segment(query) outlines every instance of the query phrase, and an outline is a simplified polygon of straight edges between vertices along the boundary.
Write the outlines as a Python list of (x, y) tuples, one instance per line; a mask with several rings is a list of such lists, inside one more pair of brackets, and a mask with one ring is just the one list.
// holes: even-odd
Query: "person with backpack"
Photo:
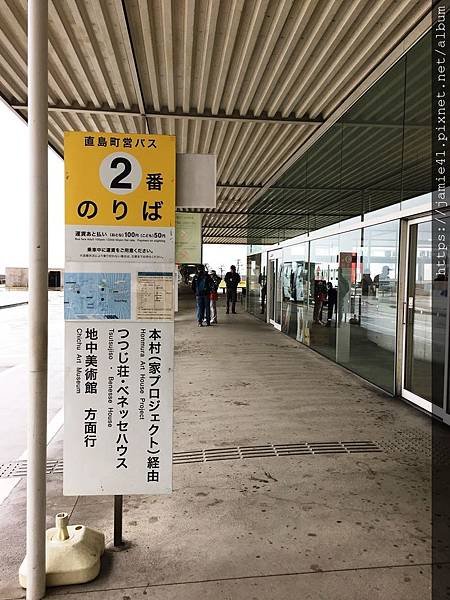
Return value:
[(322, 319), (323, 307), (324, 303), (327, 299), (327, 286), (325, 280), (318, 279), (314, 281), (313, 290), (314, 303), (313, 316), (313, 322), (316, 324), (322, 324)]
[(211, 292), (214, 288), (213, 280), (205, 270), (204, 265), (198, 265), (196, 274), (193, 279), (192, 284), (192, 290), (194, 291), (196, 298), (196, 315), (199, 327), (203, 326), (203, 321), (206, 316), (206, 325), (210, 327), (210, 296)]
[(227, 290), (227, 308), (226, 312), (228, 315), (231, 302), (232, 314), (236, 313), (235, 307), (237, 299), (237, 289), (241, 279), (239, 274), (236, 271), (235, 265), (230, 265), (230, 271), (226, 273), (225, 277), (225, 281)]
[(216, 272), (215, 270), (211, 270), (211, 277), (213, 284), (213, 289), (210, 294), (210, 301), (211, 323), (217, 324), (217, 308), (216, 303), (218, 299), (218, 289), (220, 284), (222, 280), (220, 276)]

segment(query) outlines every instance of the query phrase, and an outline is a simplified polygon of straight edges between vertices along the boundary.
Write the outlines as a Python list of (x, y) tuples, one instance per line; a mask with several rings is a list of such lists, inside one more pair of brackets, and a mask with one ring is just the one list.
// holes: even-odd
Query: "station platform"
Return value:
[[(108, 544), (99, 578), (85, 585), (47, 590), (50, 598), (129, 600), (148, 598), (155, 600), (392, 600), (425, 600), (431, 598), (431, 420), (399, 399), (394, 399), (246, 313), (239, 306), (237, 315), (225, 315), (222, 295), (219, 299), (219, 325), (197, 328), (191, 296), (181, 297), (176, 329), (173, 494), (166, 496), (128, 496), (124, 498), (124, 551), (112, 549), (112, 497), (62, 497), (62, 475), (55, 466), (62, 461), (62, 428), (49, 446), (50, 473), (48, 477), (48, 527), (52, 526), (56, 512), (68, 511), (73, 524), (81, 523), (105, 532)], [(0, 571), (0, 600), (23, 598), (25, 593), (18, 585), (18, 569), (24, 554), (25, 479), (20, 479), (0, 507), (0, 537), (3, 549)]]

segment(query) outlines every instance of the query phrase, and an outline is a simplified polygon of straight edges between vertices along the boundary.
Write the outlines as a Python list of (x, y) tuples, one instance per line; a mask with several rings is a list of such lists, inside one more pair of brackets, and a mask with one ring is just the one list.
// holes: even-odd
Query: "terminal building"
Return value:
[[(448, 374), (444, 366), (448, 364), (448, 334), (443, 336), (439, 362), (435, 360), (432, 368), (432, 320), (433, 308), (439, 325), (447, 332), (447, 278), (433, 275), (432, 255), (431, 56), (431, 36), (429, 32), (379, 79), (315, 144), (299, 157), (265, 190), (248, 214), (248, 311), (271, 324), (282, 332), (362, 377), (392, 395), (396, 395), (449, 423), (448, 388), (444, 381)], [(264, 219), (259, 214), (264, 205)], [(437, 292), (433, 300), (433, 286)]]

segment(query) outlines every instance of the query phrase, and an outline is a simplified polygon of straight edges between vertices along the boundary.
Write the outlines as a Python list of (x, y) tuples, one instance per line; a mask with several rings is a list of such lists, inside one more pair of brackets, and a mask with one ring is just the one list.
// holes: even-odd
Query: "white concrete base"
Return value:
[[(57, 526), (46, 531), (46, 583), (47, 587), (84, 583), (93, 580), (100, 573), (100, 558), (105, 548), (105, 541), (104, 534), (82, 525), (68, 526), (68, 517), (65, 513), (61, 513), (55, 517)], [(22, 587), (26, 589), (26, 556), (19, 569), (19, 582)]]

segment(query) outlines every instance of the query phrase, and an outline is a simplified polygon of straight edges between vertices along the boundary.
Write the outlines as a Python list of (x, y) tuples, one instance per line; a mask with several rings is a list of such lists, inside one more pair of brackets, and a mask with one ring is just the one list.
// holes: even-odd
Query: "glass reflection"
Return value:
[(363, 229), (363, 242), (360, 260), (361, 268), (360, 280), (355, 285), (354, 306), (359, 309), (354, 313), (358, 320), (349, 321), (351, 325), (348, 356), (345, 350), (338, 354), (338, 361), (370, 381), (394, 394), (394, 379), (395, 367), (398, 263), (399, 221), (397, 220)]
[(282, 331), (301, 342), (305, 342), (304, 334), (305, 324), (305, 310), (307, 299), (308, 271), (307, 254), (308, 244), (298, 244), (291, 247), (285, 248), (283, 252), (282, 286), (283, 306)]
[(399, 220), (310, 241), (308, 257), (308, 243), (294, 245), (283, 249), (283, 263), (279, 271), (281, 279), (279, 286), (282, 297), (282, 331), (392, 393), (394, 388), (396, 336), (397, 283), (399, 232)]
[(337, 235), (310, 242), (310, 253), (309, 274), (310, 280), (309, 293), (308, 324), (305, 336), (309, 341), (310, 346), (331, 359), (336, 360), (336, 309), (341, 316), (344, 305), (342, 301), (339, 306), (339, 298), (337, 292), (339, 285), (339, 265), (338, 261), (339, 245), (339, 236)]
[(248, 256), (247, 261), (247, 310), (255, 316), (264, 320), (266, 319), (267, 277), (266, 253)]
[(361, 268), (361, 229), (339, 235), (339, 260), (337, 294), (337, 361), (354, 371), (352, 349), (359, 334), (361, 322), (361, 293), (362, 289)]
[[(431, 249), (432, 222), (431, 220), (410, 226), (409, 249), (408, 286), (406, 338), (405, 388), (421, 398), (432, 401), (432, 340), (431, 336), (432, 328), (432, 272)], [(442, 406), (442, 397), (434, 399), (437, 405)]]

